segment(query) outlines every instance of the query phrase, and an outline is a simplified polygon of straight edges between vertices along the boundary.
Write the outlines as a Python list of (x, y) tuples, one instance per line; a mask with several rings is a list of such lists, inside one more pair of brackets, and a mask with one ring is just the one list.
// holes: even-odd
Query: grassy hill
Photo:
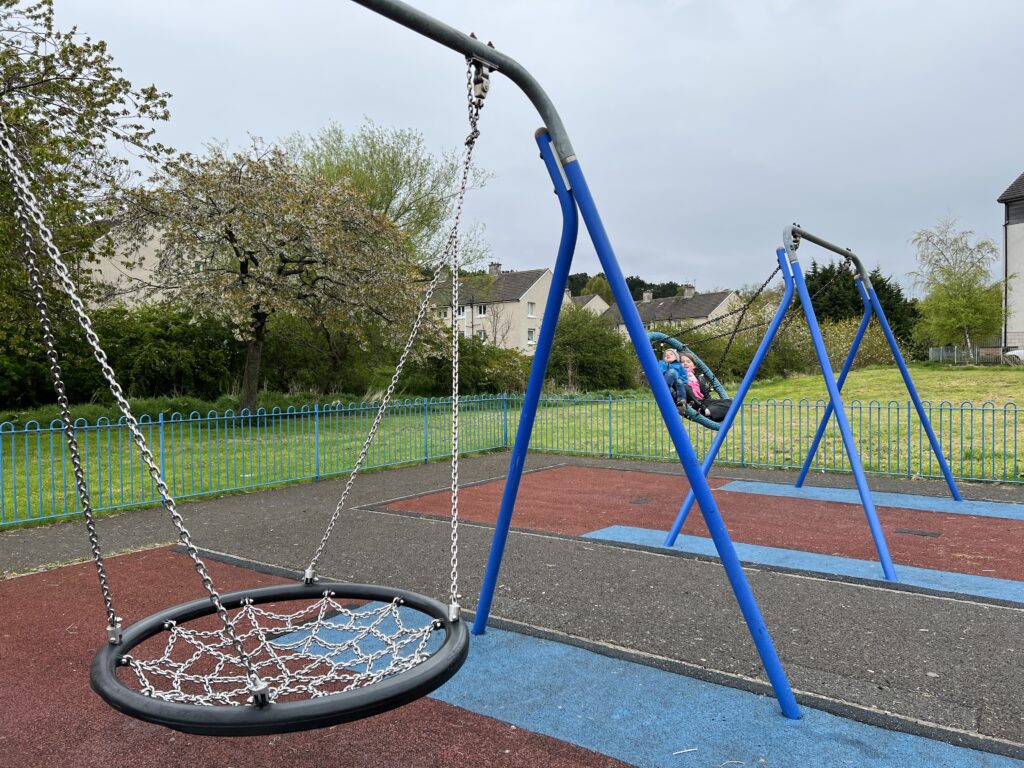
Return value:
[[(920, 363), (910, 365), (911, 375), (922, 399), (936, 403), (948, 401), (958, 404), (966, 400), (977, 406), (987, 402), (1000, 406), (1010, 403), (1024, 405), (1024, 368), (999, 366), (987, 367), (963, 366), (952, 367), (935, 364)], [(843, 389), (843, 400), (879, 401), (886, 402), (893, 400), (904, 403), (909, 398), (898, 369), (895, 365), (887, 366), (872, 366), (851, 372)], [(822, 375), (816, 374), (755, 383), (748, 396), (762, 400), (770, 398), (799, 400), (805, 398), (809, 400), (826, 399), (827, 394)], [(735, 391), (736, 383), (728, 383), (729, 392)]]

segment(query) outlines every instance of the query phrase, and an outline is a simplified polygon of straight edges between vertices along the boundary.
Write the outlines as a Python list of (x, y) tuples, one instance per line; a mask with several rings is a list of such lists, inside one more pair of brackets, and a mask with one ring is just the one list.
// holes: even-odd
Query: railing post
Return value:
[(739, 463), (741, 467), (745, 467), (745, 413), (748, 407), (752, 405), (751, 403), (742, 403), (739, 415), (739, 428), (740, 450), (740, 461)]
[(911, 458), (912, 442), (911, 429), (912, 431), (912, 411), (913, 405), (912, 401), (908, 400), (907, 405), (907, 473), (908, 477), (911, 477), (913, 473)]
[(504, 391), (503, 396), (503, 447), (508, 449), (508, 393)]
[(166, 473), (165, 448), (165, 438), (164, 415), (162, 411), (158, 414), (158, 438), (160, 454), (160, 471), (161, 477), (166, 485), (170, 487)]
[(320, 439), (319, 404), (317, 402), (314, 406), (314, 479), (319, 481), (321, 474)]
[(422, 400), (423, 404), (423, 463), (429, 463), (429, 411), (428, 407), (429, 403), (429, 398), (423, 396)]
[(612, 404), (613, 396), (609, 394), (608, 397), (608, 457), (612, 459), (614, 455), (613, 450), (613, 440), (612, 423), (613, 413)]

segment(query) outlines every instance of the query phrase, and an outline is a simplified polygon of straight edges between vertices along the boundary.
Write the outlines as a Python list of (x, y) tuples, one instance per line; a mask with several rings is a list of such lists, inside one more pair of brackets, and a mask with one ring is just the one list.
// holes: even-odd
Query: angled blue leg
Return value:
[(852, 468), (856, 483), (885, 579), (891, 581), (898, 581), (882, 528), (880, 523), (848, 420), (816, 318), (808, 291), (795, 251), (791, 249), (791, 239), (787, 236), (785, 244), (789, 258), (794, 279), (828, 391)]
[[(854, 361), (860, 344), (870, 323), (873, 311), (870, 301), (858, 275), (854, 279), (865, 307), (865, 312), (843, 367), (837, 380), (837, 389), (841, 392), (848, 374)], [(834, 405), (830, 399), (795, 484), (796, 488), (802, 487), (834, 409)]]
[[(743, 401), (761, 366), (792, 302), (794, 289), (784, 249), (779, 248), (776, 253), (784, 281), (784, 294), (768, 329), (734, 397), (729, 410), (702, 464), (702, 473), (706, 478), (734, 421), (742, 406)], [(665, 541), (665, 547), (673, 547), (695, 500), (694, 492), (691, 488)]]
[(868, 292), (870, 300), (898, 367), (918, 414), (920, 420), (926, 431), (930, 444), (939, 464), (944, 477), (955, 501), (962, 501), (962, 497), (940, 445), (929, 420), (893, 333), (882, 308), (873, 285)]
[(561, 166), (555, 157), (547, 130), (537, 131), (536, 138), (542, 157), (553, 182), (562, 213), (562, 232), (551, 285), (547, 299), (522, 410), (516, 434), (496, 525), (472, 630), (472, 634), (482, 634), (486, 628), (520, 482), (539, 402), (556, 327), (565, 291), (578, 233), (578, 220), (576, 204), (562, 174)]
[(799, 718), (800, 711), (732, 542), (677, 412), (675, 402), (661, 373), (652, 347), (633, 301), (577, 159), (573, 159), (563, 167), (582, 217), (611, 288), (632, 342), (689, 482), (695, 493), (706, 523), (741, 610), (784, 715), (790, 718)]

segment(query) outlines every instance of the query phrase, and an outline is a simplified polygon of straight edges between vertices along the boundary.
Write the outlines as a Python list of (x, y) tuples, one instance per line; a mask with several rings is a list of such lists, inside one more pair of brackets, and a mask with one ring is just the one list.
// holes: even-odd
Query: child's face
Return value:
[(693, 371), (695, 368), (695, 364), (693, 360), (688, 357), (684, 356), (681, 359), (681, 365), (689, 371)]
[(676, 362), (678, 358), (674, 350), (668, 349), (663, 354), (663, 360), (668, 363)]

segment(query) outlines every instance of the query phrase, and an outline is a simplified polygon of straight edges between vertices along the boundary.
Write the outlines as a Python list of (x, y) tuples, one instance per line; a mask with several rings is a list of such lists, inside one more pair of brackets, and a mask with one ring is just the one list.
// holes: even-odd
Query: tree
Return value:
[[(854, 273), (842, 262), (832, 262), (822, 266), (812, 260), (811, 266), (805, 275), (808, 292), (813, 297), (814, 311), (819, 320), (836, 322), (864, 316), (864, 305), (855, 284)], [(905, 343), (909, 343), (918, 315), (915, 304), (906, 297), (897, 281), (891, 276), (884, 276), (876, 266), (870, 273), (869, 277), (896, 338)], [(798, 299), (793, 311), (800, 311)]]
[(489, 305), (483, 324), (487, 334), (487, 341), (496, 346), (503, 346), (511, 330), (513, 323), (512, 313), (502, 304)]
[(603, 273), (599, 273), (588, 280), (582, 291), (582, 295), (590, 295), (595, 294), (599, 296), (610, 305), (614, 305), (614, 299), (609, 282)]
[(910, 345), (920, 315), (916, 302), (906, 296), (898, 282), (890, 276), (886, 277), (882, 275), (880, 268), (876, 267), (869, 274), (874, 289), (895, 337), (904, 345)]
[(150, 189), (137, 191), (126, 198), (133, 213), (124, 232), (137, 244), (157, 234), (158, 283), (150, 289), (185, 302), (195, 313), (222, 317), (231, 322), (247, 345), (242, 388), (242, 407), (253, 407), (257, 396), (263, 347), (270, 317), (279, 311), (323, 323), (343, 323), (346, 332), (365, 344), (372, 330), (401, 324), (418, 304), (414, 286), (421, 278), (410, 243), (392, 222), (368, 208), (362, 195), (343, 180), (332, 181), (301, 171), (282, 149), (255, 142), (249, 151), (232, 154), (213, 146), (204, 158), (185, 153), (165, 166)]
[(918, 271), (914, 273), (918, 284), (926, 293), (919, 305), (921, 316), (917, 331), (923, 339), (936, 345), (962, 344), (969, 350), (997, 333), (1002, 326), (1004, 315), (1000, 283), (992, 281), (990, 269), (999, 257), (999, 251), (995, 243), (987, 239), (975, 239), (973, 230), (957, 231), (955, 218), (949, 217), (940, 220), (935, 227), (918, 231), (912, 239), (917, 251)]
[[(411, 241), (421, 262), (429, 262), (439, 258), (452, 225), (461, 174), (460, 157), (451, 151), (435, 156), (428, 151), (422, 134), (414, 130), (385, 128), (369, 121), (351, 134), (333, 123), (310, 138), (295, 134), (286, 143), (289, 154), (302, 168), (330, 182), (343, 181), (363, 197), (370, 208), (393, 222)], [(463, 226), (460, 239), (462, 263), (471, 263), (482, 258), (486, 251), (478, 231)], [(490, 174), (474, 166), (471, 170), (470, 183), (478, 188), (486, 183)]]
[(567, 286), (571, 296), (577, 296), (584, 295), (584, 289), (590, 277), (588, 273), (584, 272), (570, 274), (568, 277)]
[[(166, 156), (167, 149), (155, 140), (153, 124), (168, 118), (167, 95), (153, 87), (135, 88), (114, 64), (103, 41), (94, 41), (73, 28), (65, 32), (55, 27), (52, 0), (44, 0), (27, 5), (17, 0), (0, 0), (0, 108), (23, 164), (34, 179), (35, 193), (45, 207), (45, 216), (57, 243), (80, 283), (88, 279), (82, 263), (102, 253), (95, 241), (106, 230), (112, 213), (113, 191), (124, 184), (131, 176), (128, 160), (116, 151), (122, 146), (150, 161)], [(0, 313), (5, 319), (0, 335), (0, 351), (42, 358), (35, 318), (22, 263), (22, 253), (10, 186), (0, 181)], [(59, 302), (52, 307), (59, 326), (64, 326)], [(80, 286), (88, 296), (87, 284)]]
[(561, 311), (553, 342), (549, 367), (553, 380), (572, 390), (590, 390), (628, 387), (634, 379), (635, 357), (627, 340), (608, 319), (594, 314), (582, 307), (566, 306)]

